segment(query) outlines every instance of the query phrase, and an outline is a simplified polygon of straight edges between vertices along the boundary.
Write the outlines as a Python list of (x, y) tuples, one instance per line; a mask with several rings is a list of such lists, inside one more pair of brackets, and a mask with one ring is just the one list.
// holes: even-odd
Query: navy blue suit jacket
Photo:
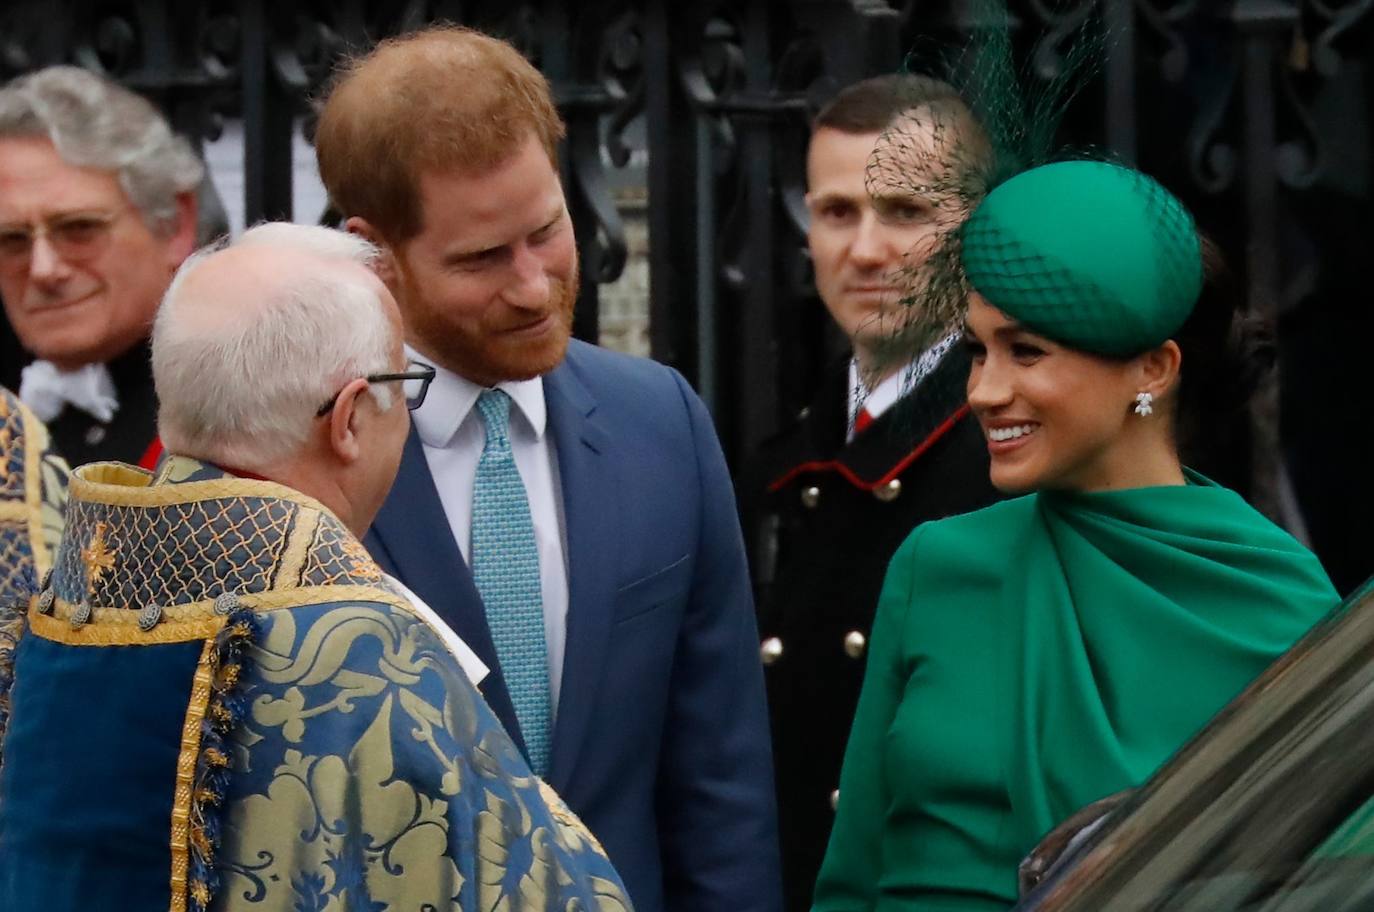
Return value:
[[(573, 341), (562, 364), (543, 378), (550, 427), (557, 453), (566, 529), (569, 594), (566, 654), (547, 780), (598, 837), (623, 878), (638, 912), (771, 912), (781, 907), (776, 823), (767, 719), (754, 611), (730, 479), (708, 412), (680, 375), (665, 366)], [(479, 688), (514, 739), (520, 735), (478, 594), (446, 518), (418, 438), (412, 429), (395, 485), (365, 541), (375, 558), (434, 608), (494, 671)]]

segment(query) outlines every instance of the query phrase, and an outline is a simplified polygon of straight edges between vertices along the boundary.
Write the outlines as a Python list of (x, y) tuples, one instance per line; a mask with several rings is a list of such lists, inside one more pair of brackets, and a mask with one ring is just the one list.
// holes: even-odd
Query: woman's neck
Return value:
[(1179, 486), (1187, 483), (1176, 448), (1164, 429), (1166, 425), (1147, 425), (1142, 422), (1161, 420), (1157, 418), (1138, 418), (1132, 416), (1131, 421), (1140, 423), (1128, 424), (1123, 433), (1105, 453), (1068, 486), (1076, 491), (1092, 492), (1163, 486)]

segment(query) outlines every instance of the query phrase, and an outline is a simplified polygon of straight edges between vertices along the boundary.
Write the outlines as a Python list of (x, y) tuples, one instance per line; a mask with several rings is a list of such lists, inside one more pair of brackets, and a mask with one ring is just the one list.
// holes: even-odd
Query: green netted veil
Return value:
[(1141, 172), (1082, 153), (1072, 155), (1054, 145), (1063, 110), (1100, 65), (1106, 40), (1086, 26), (1079, 31), (1054, 79), (1031, 79), (1014, 65), (1008, 12), (1004, 0), (974, 0), (973, 28), (966, 46), (942, 67), (968, 106), (916, 105), (895, 120), (882, 135), (868, 166), (867, 187), (874, 197), (904, 193), (927, 200), (936, 214), (932, 232), (908, 253), (900, 274), (901, 299), (884, 311), (877, 371), (902, 364), (962, 327), (970, 290), (1037, 333), (1075, 348), (1107, 355), (1132, 355), (1158, 345), (1179, 329), (1196, 301), (1202, 282), (1201, 249), (1191, 215), (1164, 187)]

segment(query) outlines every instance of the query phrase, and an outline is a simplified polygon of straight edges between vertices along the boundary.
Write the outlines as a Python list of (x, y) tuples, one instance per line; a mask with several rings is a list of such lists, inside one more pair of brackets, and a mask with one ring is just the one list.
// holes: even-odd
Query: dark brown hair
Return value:
[(855, 134), (882, 132), (901, 114), (915, 108), (933, 105), (951, 105), (968, 112), (967, 106), (956, 89), (947, 83), (927, 76), (908, 74), (890, 74), (863, 80), (843, 88), (818, 112), (813, 122), (813, 130), (824, 127)]
[(1249, 424), (1247, 405), (1275, 364), (1277, 353), (1272, 326), (1246, 312), (1244, 295), (1219, 246), (1204, 235), (1201, 239), (1204, 284), (1194, 310), (1173, 338), (1182, 352), (1176, 426), (1178, 448), (1182, 462), (1235, 487), (1244, 484), (1244, 477), (1226, 478), (1230, 474), (1243, 475), (1249, 455), (1245, 451)]

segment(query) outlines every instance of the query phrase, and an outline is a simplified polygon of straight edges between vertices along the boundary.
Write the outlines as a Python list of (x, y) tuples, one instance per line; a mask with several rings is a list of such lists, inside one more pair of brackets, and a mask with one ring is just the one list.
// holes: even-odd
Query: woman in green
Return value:
[(1141, 782), (1339, 600), (1314, 556), (1232, 492), (1181, 466), (1175, 442), (1181, 385), (1190, 368), (1222, 355), (1222, 339), (1199, 340), (1196, 326), (1214, 321), (1193, 312), (1202, 286), (1202, 255), (1193, 219), (1161, 186), (1138, 172), (1102, 162), (1075, 161), (1031, 168), (989, 193), (960, 232), (958, 254), (969, 288), (964, 332), (973, 357), (967, 397), (987, 437), (994, 485), (1021, 496), (977, 512), (921, 525), (892, 559), (877, 613), (866, 676), (845, 759), (837, 817), (816, 892), (814, 912), (959, 912), (1008, 909), (1016, 900), (1016, 865), (1044, 834), (1083, 805)]

